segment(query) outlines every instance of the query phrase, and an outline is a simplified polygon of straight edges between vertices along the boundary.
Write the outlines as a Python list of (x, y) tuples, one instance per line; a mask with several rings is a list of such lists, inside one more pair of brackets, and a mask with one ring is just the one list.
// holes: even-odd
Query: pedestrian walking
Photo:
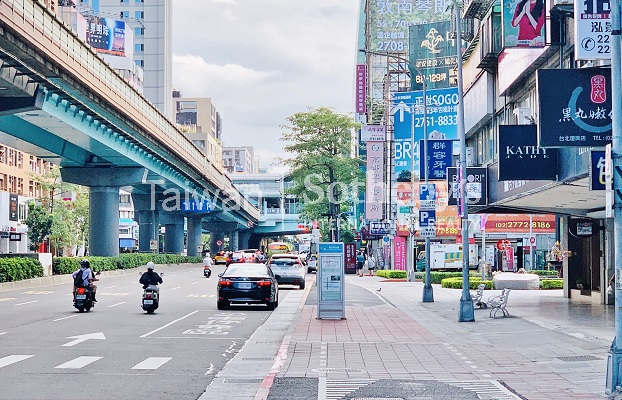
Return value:
[(371, 253), (367, 261), (369, 273), (370, 276), (374, 276), (374, 272), (376, 267), (376, 260), (373, 254), (374, 253)]
[(356, 259), (357, 263), (356, 274), (362, 277), (363, 275), (362, 270), (364, 266), (365, 262), (365, 258), (364, 254), (360, 251), (359, 251)]

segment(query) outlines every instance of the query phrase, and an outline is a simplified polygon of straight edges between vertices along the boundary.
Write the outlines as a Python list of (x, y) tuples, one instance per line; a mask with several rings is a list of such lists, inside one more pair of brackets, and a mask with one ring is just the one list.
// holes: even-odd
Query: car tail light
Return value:
[(272, 284), (270, 280), (260, 280), (262, 281), (258, 281), (257, 284), (259, 286), (270, 286)]
[(77, 291), (78, 294), (84, 294), (85, 292), (85, 288), (78, 288)]
[(222, 286), (231, 286), (232, 284), (233, 283), (229, 280), (227, 279), (220, 279), (219, 281), (219, 285)]

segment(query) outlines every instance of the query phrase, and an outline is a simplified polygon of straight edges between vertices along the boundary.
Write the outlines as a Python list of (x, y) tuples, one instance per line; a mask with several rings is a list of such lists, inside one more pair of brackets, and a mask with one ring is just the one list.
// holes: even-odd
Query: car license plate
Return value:
[(240, 282), (242, 283), (238, 283), (237, 285), (239, 289), (250, 289), (252, 286), (253, 285), (249, 282)]
[(145, 300), (142, 302), (146, 305), (151, 305), (153, 304), (153, 300)]
[(84, 300), (86, 299), (86, 295), (76, 295), (76, 299), (79, 300)]

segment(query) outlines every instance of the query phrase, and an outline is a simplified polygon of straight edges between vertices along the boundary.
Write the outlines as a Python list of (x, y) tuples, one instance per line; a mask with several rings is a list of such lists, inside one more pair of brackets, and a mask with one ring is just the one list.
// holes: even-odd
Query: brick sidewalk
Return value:
[[(520, 396), (529, 399), (593, 399), (604, 398), (607, 346), (603, 340), (570, 336), (561, 331), (535, 324), (522, 318), (490, 319), (486, 310), (476, 310), (476, 322), (457, 323), (457, 302), (453, 302), (457, 291), (445, 293), (437, 290), (435, 303), (421, 303), (413, 299), (420, 298), (421, 283), (417, 294), (413, 293), (414, 284), (383, 283), (381, 279), (375, 277), (351, 281), (369, 291), (381, 287), (385, 303), (369, 307), (353, 305), (346, 306), (346, 320), (316, 320), (317, 310), (316, 305), (305, 305), (291, 337), (286, 360), (278, 376), (288, 378), (300, 377), (317, 378), (324, 374), (331, 379), (402, 379), (464, 381), (500, 381)], [(512, 312), (510, 300), (507, 308)]]

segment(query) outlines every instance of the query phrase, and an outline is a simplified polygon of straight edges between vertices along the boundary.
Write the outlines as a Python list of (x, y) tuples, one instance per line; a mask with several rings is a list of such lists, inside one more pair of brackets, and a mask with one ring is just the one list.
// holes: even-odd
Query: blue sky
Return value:
[(223, 143), (228, 146), (253, 145), (263, 167), (269, 167), (275, 157), (283, 155), (280, 137), (287, 117), (297, 112), (307, 111), (309, 107), (333, 107), (336, 112), (349, 113), (353, 111), (353, 86), (359, 1), (355, 0), (205, 0), (199, 1), (175, 0), (173, 8), (173, 86), (187, 97), (210, 97), (223, 118)]

